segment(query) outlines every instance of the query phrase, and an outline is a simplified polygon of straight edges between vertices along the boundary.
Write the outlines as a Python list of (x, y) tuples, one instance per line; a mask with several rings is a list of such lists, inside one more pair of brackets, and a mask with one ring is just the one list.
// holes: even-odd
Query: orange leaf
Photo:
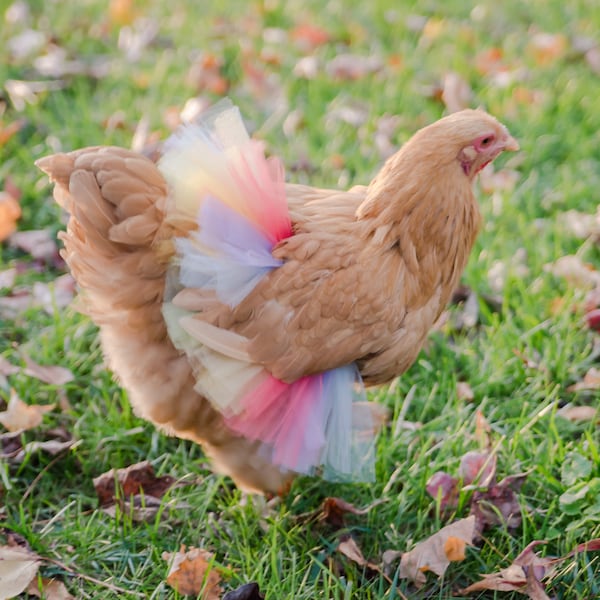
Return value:
[(21, 208), (16, 198), (11, 194), (5, 191), (0, 193), (0, 242), (2, 241), (12, 234), (16, 229), (16, 223), (21, 215)]
[(18, 396), (14, 389), (11, 389), (10, 399), (6, 411), (0, 412), (0, 423), (11, 432), (15, 431), (32, 429), (37, 426), (42, 422), (43, 414), (50, 411), (54, 408), (55, 404), (45, 405), (29, 405), (23, 402)]
[(221, 580), (220, 573), (212, 566), (213, 554), (205, 550), (191, 547), (188, 552), (183, 544), (179, 552), (171, 553), (163, 552), (162, 558), (168, 561), (173, 560), (166, 582), (180, 594), (196, 596), (202, 592), (201, 600), (219, 600), (222, 590), (219, 584)]
[(111, 24), (118, 26), (122, 26), (131, 25), (138, 15), (138, 12), (135, 7), (135, 0), (111, 0), (108, 11)]

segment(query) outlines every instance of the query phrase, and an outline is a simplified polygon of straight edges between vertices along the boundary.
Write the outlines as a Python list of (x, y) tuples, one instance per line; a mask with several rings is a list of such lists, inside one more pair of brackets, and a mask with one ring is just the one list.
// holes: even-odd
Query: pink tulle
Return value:
[(243, 192), (238, 196), (243, 205), (236, 199), (231, 199), (230, 206), (250, 219), (256, 226), (270, 241), (274, 245), (292, 234), (291, 220), (289, 216), (285, 191), (283, 166), (280, 160), (274, 157), (265, 159), (263, 143), (252, 140), (230, 157), (230, 168), (231, 174), (238, 188)]
[(323, 377), (318, 375), (303, 378), (291, 384), (284, 383), (271, 376), (246, 394), (242, 402), (244, 409), (241, 414), (228, 418), (227, 423), (233, 430), (247, 437), (260, 440), (272, 448), (271, 460), (275, 463), (298, 472), (310, 473), (320, 462), (321, 454), (326, 442), (323, 419)]

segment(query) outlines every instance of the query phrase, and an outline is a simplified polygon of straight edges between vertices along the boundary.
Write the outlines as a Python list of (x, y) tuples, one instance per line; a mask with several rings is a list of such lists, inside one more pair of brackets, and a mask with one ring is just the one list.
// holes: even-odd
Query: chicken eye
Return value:
[(490, 136), (489, 136), (482, 139), (481, 144), (483, 146), (487, 146), (492, 142), (493, 138)]

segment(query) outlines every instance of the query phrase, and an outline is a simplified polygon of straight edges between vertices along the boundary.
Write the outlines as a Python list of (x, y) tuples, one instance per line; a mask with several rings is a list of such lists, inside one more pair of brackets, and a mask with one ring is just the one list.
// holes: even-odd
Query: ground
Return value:
[[(458, 106), (482, 106), (503, 121), (521, 144), (521, 151), (482, 175), (476, 189), (486, 222), (463, 278), (464, 290), (414, 366), (391, 386), (374, 391), (371, 398), (389, 407), (393, 417), (378, 441), (376, 484), (333, 484), (305, 477), (296, 481), (287, 497), (270, 506), (242, 496), (228, 479), (212, 474), (198, 446), (167, 437), (133, 415), (126, 396), (103, 364), (95, 327), (46, 286), (66, 271), (42, 233), (31, 248), (11, 237), (0, 245), (0, 356), (18, 368), (0, 370), (0, 398), (8, 403), (11, 387), (26, 404), (56, 404), (39, 425), (23, 433), (20, 442), (73, 439), (77, 443), (61, 453), (27, 452), (16, 461), (3, 437), (4, 458), (0, 461), (0, 518), (5, 528), (0, 545), (16, 538), (46, 559), (39, 573), (61, 579), (77, 598), (178, 598), (165, 581), (169, 566), (161, 555), (185, 545), (210, 550), (221, 567), (224, 591), (255, 580), (266, 598), (518, 598), (511, 592), (460, 593), (484, 574), (505, 569), (532, 540), (548, 541), (536, 549), (540, 556), (564, 556), (578, 545), (600, 537), (598, 399), (596, 316), (599, 254), (595, 216), (600, 190), (600, 14), (592, 1), (430, 2), (378, 0), (371, 3), (299, 1), (139, 2), (86, 0), (70, 7), (38, 1), (0, 4), (0, 190), (20, 203), (19, 232), (45, 230), (52, 241), (66, 220), (52, 200), (47, 178), (32, 165), (36, 159), (56, 151), (101, 144), (118, 144), (152, 153), (156, 143), (169, 135), (183, 111), (189, 116), (226, 94), (239, 106), (253, 135), (265, 140), (269, 152), (283, 157), (289, 181), (343, 187), (368, 181), (385, 157), (419, 128)], [(427, 484), (434, 472), (465, 475), (465, 454), (475, 451), (495, 456), (497, 479), (525, 472), (510, 524), (493, 524), (440, 579), (429, 573), (422, 589), (400, 576), (395, 562), (388, 570), (390, 580), (344, 556), (337, 548), (343, 535), (351, 534), (370, 563), (380, 566), (385, 550), (405, 551), (471, 511), (474, 487), (458, 484), (456, 502), (431, 497)], [(99, 508), (92, 480), (104, 472), (148, 459), (158, 475), (169, 475), (192, 485), (170, 488), (152, 519), (138, 524), (129, 510), (108, 514)], [(600, 557), (595, 552), (580, 552), (559, 564), (552, 578), (544, 580), (547, 595), (559, 598), (592, 598), (600, 596)], [(382, 499), (364, 515), (346, 515), (344, 526), (316, 523), (305, 517), (333, 495), (362, 508)], [(70, 370), (73, 378), (31, 376), (24, 358)]]

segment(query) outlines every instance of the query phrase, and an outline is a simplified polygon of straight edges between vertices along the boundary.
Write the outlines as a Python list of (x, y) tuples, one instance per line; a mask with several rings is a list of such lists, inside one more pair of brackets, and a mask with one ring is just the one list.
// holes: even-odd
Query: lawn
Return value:
[[(600, 13), (592, 0), (465, 3), (457, 0), (351, 2), (207, 0), (131, 2), (87, 0), (78, 3), (5, 1), (0, 6), (0, 195), (18, 198), (22, 212), (17, 231), (45, 231), (30, 244), (10, 237), (0, 244), (0, 388), (0, 411), (13, 392), (30, 405), (55, 404), (39, 424), (12, 438), (0, 428), (0, 545), (21, 544), (44, 558), (39, 575), (64, 581), (76, 598), (181, 598), (166, 582), (169, 564), (161, 555), (186, 545), (212, 552), (224, 592), (255, 581), (266, 599), (522, 598), (520, 593), (504, 591), (461, 592), (484, 574), (505, 570), (530, 542), (546, 541), (534, 549), (540, 557), (565, 557), (577, 546), (600, 537), (600, 500), (599, 374), (593, 369), (600, 356), (597, 323), (600, 227), (595, 219), (600, 187)], [(298, 478), (286, 498), (271, 502), (245, 497), (225, 478), (212, 473), (198, 446), (166, 436), (133, 414), (126, 396), (104, 366), (95, 326), (68, 303), (69, 289), (51, 283), (66, 272), (51, 245), (66, 219), (53, 201), (47, 179), (32, 163), (44, 155), (91, 145), (116, 144), (151, 153), (171, 133), (182, 111), (191, 116), (226, 94), (240, 107), (251, 132), (283, 159), (289, 181), (341, 188), (369, 181), (385, 158), (414, 132), (456, 106), (483, 107), (503, 121), (521, 144), (521, 152), (498, 160), (494, 171), (483, 173), (476, 188), (485, 222), (454, 303), (413, 367), (390, 386), (372, 391), (372, 399), (389, 407), (393, 418), (379, 437), (375, 484), (334, 484), (307, 477)], [(440, 578), (429, 572), (422, 587), (400, 576), (397, 559), (380, 571), (386, 550), (406, 552), (444, 527), (470, 514), (476, 494), (483, 494), (489, 522), (482, 535)], [(122, 503), (110, 514), (100, 508), (92, 480), (110, 469), (123, 467), (148, 459), (156, 472), (186, 484), (168, 489), (154, 515), (141, 520)], [(600, 597), (600, 553), (580, 550), (564, 559), (542, 580), (549, 597), (568, 599)], [(495, 461), (495, 480), (521, 474), (518, 486), (501, 488), (511, 508), (509, 520), (491, 499), (493, 482), (457, 482), (453, 501), (428, 492), (430, 477), (441, 470), (447, 482), (465, 475), (474, 451)], [(338, 497), (368, 512), (345, 515), (344, 524), (318, 516), (327, 497)], [(29, 449), (16, 458), (14, 449), (34, 440), (75, 442), (57, 454)], [(374, 569), (345, 556), (338, 545), (350, 535)], [(68, 369), (43, 377), (25, 361)]]

